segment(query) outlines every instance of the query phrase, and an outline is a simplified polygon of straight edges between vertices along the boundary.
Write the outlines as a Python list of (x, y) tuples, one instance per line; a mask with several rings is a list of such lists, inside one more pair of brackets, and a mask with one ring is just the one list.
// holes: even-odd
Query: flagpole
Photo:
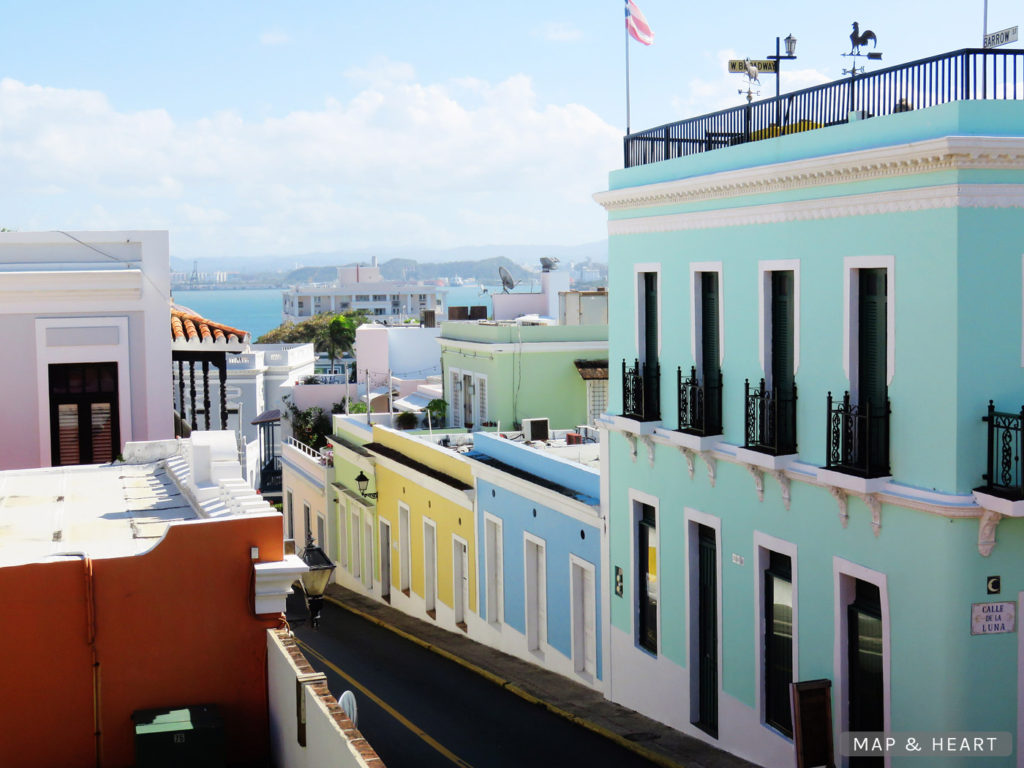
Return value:
[(630, 99), (629, 76), (629, 38), (628, 21), (629, 15), (628, 0), (625, 0), (625, 22), (624, 26), (625, 44), (626, 85), (626, 135), (630, 135)]

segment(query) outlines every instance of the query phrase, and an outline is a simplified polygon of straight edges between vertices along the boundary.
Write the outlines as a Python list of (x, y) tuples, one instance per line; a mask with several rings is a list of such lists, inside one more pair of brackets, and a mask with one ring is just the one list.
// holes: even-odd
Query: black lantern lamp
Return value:
[(307, 538), (306, 545), (300, 556), (303, 562), (308, 566), (309, 570), (302, 574), (301, 578), (313, 629), (318, 628), (320, 615), (324, 598), (323, 596), (331, 576), (336, 566), (319, 546), (315, 545), (311, 533), (307, 531)]
[(797, 40), (791, 33), (782, 42), (785, 46), (786, 55), (782, 55), (780, 49), (780, 38), (776, 37), (776, 50), (774, 56), (770, 55), (766, 57), (769, 60), (774, 60), (776, 64), (776, 122), (779, 126), (780, 132), (782, 128), (780, 115), (781, 109), (779, 101), (780, 93), (780, 73), (782, 60), (792, 60), (796, 58), (795, 51)]
[(365, 492), (369, 483), (369, 479), (361, 470), (357, 476), (356, 475), (355, 481), (359, 490), (360, 494), (366, 498), (376, 499), (378, 495), (376, 492), (370, 493)]

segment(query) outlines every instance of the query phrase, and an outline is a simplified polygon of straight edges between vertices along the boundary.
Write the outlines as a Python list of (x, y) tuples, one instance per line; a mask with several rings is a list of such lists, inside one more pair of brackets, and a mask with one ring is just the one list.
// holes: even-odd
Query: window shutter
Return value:
[(874, 408), (883, 406), (886, 398), (886, 337), (887, 333), (886, 312), (886, 269), (861, 269), (859, 278), (859, 405), (863, 406), (870, 402)]
[(771, 275), (771, 334), (771, 351), (772, 387), (774, 391), (784, 398), (791, 397), (794, 380), (794, 322), (793, 271), (773, 271)]
[(488, 410), (487, 399), (487, 376), (481, 376), (477, 378), (476, 388), (477, 386), (478, 409), (478, 419), (481, 423), (489, 420), (487, 410)]
[(651, 272), (644, 272), (644, 362), (652, 364), (658, 361), (658, 312), (657, 289), (657, 273)]
[[(712, 384), (716, 383), (719, 367), (719, 309), (718, 276), (717, 272), (702, 272), (701, 277), (701, 316), (702, 324), (701, 347), (703, 374), (705, 378), (705, 383)], [(709, 380), (709, 375), (714, 380)]]
[(452, 427), (458, 427), (462, 426), (462, 401), (460, 389), (460, 376), (455, 370), (450, 373), (450, 400), (452, 420)]

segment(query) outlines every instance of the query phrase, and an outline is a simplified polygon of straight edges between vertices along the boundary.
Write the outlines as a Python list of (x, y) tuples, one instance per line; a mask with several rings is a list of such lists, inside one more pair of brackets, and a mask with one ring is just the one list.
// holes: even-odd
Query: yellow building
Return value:
[(369, 595), (380, 596), (380, 586), (377, 508), (375, 485), (375, 457), (365, 448), (365, 444), (374, 440), (371, 426), (340, 417), (335, 417), (333, 435), (328, 438), (333, 454), (333, 475), (327, 491), (330, 517), (328, 554), (336, 564), (333, 580), (346, 588)]
[(380, 597), (405, 613), (433, 618), (440, 626), (467, 630), (477, 621), (476, 538), (474, 516), (474, 481), (469, 463), (454, 451), (392, 429), (374, 425), (373, 441), (363, 446), (373, 457), (376, 469), (378, 561), (380, 580)]

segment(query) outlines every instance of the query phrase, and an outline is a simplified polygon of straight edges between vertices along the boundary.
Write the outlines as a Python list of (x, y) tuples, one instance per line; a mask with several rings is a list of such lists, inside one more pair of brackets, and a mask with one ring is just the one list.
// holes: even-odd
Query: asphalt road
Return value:
[(330, 603), (325, 605), (318, 631), (310, 629), (301, 596), (289, 597), (288, 619), (313, 668), (326, 674), (331, 692), (337, 697), (345, 690), (353, 690), (358, 703), (358, 727), (389, 768), (450, 768), (454, 765), (478, 768), (545, 768), (549, 766), (574, 766), (628, 768), (651, 767), (652, 763), (610, 741), (522, 699), (461, 666)]

